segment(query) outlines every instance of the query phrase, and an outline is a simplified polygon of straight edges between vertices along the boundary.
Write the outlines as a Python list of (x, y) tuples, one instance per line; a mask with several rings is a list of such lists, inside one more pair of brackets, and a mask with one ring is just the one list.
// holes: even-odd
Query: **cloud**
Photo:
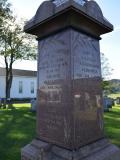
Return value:
[(119, 25), (115, 27), (114, 30), (115, 32), (119, 32), (120, 30), (120, 25)]

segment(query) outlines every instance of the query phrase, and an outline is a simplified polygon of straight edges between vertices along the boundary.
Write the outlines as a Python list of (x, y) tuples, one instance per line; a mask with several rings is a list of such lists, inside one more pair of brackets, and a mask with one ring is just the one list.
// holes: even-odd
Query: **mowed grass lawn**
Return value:
[[(16, 109), (12, 110), (7, 110), (0, 109), (0, 160), (20, 160), (20, 149), (27, 144), (35, 137), (36, 119), (36, 114), (31, 112), (30, 111), (30, 105), (28, 104), (22, 104), (18, 105), (14, 105)], [(111, 141), (113, 143), (119, 146), (120, 148), (120, 106), (116, 106), (107, 113), (106, 112), (104, 116), (105, 118), (105, 134)]]
[(20, 149), (33, 139), (35, 135), (35, 131), (36, 117), (35, 113), (30, 112), (30, 105), (28, 104), (22, 104), (18, 105), (18, 104), (14, 106), (17, 109), (11, 110), (3, 109), (1, 110), (0, 108), (0, 160), (20, 160)]
[(115, 144), (120, 147), (120, 105), (116, 105), (118, 106), (114, 106), (111, 110), (110, 108), (110, 112), (108, 112), (104, 113), (104, 117), (105, 135), (110, 139), (113, 144)]
[(118, 97), (120, 97), (120, 93), (115, 93), (117, 94), (110, 94), (109, 97), (115, 99)]

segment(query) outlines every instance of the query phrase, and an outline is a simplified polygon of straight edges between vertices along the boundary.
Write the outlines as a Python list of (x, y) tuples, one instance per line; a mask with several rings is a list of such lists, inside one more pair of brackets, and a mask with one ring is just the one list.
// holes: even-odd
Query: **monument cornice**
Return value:
[(109, 22), (103, 23), (92, 17), (83, 11), (71, 5), (63, 10), (60, 11), (44, 20), (40, 22), (33, 25), (32, 23), (30, 24), (31, 23), (26, 24), (25, 29), (24, 27), (25, 32), (32, 34), (37, 36), (39, 40), (40, 39), (43, 38), (47, 36), (55, 33), (66, 28), (72, 27), (73, 28), (83, 32), (89, 35), (90, 35), (95, 38), (100, 39), (100, 35), (110, 32), (113, 30), (113, 27)]

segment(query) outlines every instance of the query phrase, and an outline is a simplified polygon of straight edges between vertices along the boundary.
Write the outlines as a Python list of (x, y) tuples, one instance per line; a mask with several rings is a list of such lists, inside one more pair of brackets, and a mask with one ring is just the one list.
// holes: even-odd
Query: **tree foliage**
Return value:
[[(9, 4), (7, 0), (0, 0), (0, 27), (1, 27), (4, 20), (5, 19), (9, 17), (10, 17), (11, 13), (10, 6), (11, 6), (10, 2)], [(1, 31), (1, 30), (0, 29), (0, 31)]]
[(34, 37), (26, 34), (23, 31), (23, 24), (24, 26), (23, 20), (20, 24), (20, 21), (19, 23), (16, 17), (11, 14), (12, 13), (9, 7), (10, 7), (10, 3), (9, 5), (6, 0), (4, 0), (4, 3), (0, 3), (0, 4), (2, 7), (1, 12), (2, 10), (3, 14), (1, 13), (2, 18), (1, 18), (0, 33), (0, 55), (4, 57), (5, 66), (6, 70), (6, 99), (9, 98), (10, 98), (10, 91), (12, 83), (13, 76), (12, 71), (12, 67), (14, 62), (19, 59), (36, 59), (36, 46)]
[(102, 74), (102, 78), (106, 80), (109, 79), (112, 73), (112, 68), (110, 66), (109, 61), (107, 57), (105, 57), (104, 53), (101, 53), (101, 68)]
[(35, 59), (36, 57), (36, 45), (34, 39), (34, 37), (23, 33), (23, 24), (18, 24), (15, 17), (10, 18), (12, 19), (8, 19), (4, 20), (3, 26), (1, 27), (2, 29), (0, 37), (0, 42), (1, 46), (0, 51), (1, 55), (3, 55), (9, 64), (10, 61), (12, 63), (18, 59)]
[(101, 53), (101, 64), (102, 78), (102, 88), (104, 92), (105, 95), (107, 95), (111, 93), (112, 92), (112, 88), (111, 84), (109, 80), (112, 73), (112, 68), (110, 66), (108, 58), (105, 57), (104, 53)]

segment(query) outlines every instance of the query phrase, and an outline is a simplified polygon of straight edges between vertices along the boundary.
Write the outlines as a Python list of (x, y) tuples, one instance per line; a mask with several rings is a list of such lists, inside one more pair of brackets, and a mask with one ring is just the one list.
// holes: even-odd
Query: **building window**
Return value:
[(19, 81), (19, 92), (20, 94), (23, 93), (23, 82), (21, 81)]
[(34, 94), (34, 82), (31, 82), (31, 94)]

